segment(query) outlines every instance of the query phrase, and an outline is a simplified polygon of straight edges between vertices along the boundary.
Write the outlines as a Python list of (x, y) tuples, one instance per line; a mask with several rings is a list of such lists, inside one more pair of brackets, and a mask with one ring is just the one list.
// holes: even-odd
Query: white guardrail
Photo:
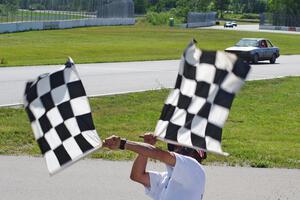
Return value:
[(4, 23), (0, 24), (0, 33), (7, 33), (24, 31), (33, 30), (37, 30), (58, 29), (62, 29), (78, 27), (95, 26), (102, 26), (123, 25), (131, 25), (135, 24), (135, 19), (133, 18), (93, 18), (91, 19), (70, 20), (54, 21), (42, 21), (22, 22), (18, 22)]
[(300, 27), (296, 27), (280, 26), (264, 25), (259, 25), (259, 29), (266, 30), (274, 30), (289, 31), (300, 32)]

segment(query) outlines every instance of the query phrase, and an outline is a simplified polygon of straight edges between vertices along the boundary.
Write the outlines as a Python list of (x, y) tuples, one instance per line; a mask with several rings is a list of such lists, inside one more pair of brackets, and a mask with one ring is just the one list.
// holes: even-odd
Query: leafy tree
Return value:
[(16, 13), (18, 8), (19, 0), (0, 0), (0, 14), (5, 15), (12, 14)]
[(155, 8), (156, 11), (158, 12), (169, 11), (171, 9), (176, 7), (176, 0), (161, 0), (157, 2)]
[(234, 13), (261, 13), (266, 11), (268, 3), (268, 0), (231, 0), (229, 6), (228, 5), (229, 10), (234, 11)]
[(272, 12), (297, 16), (295, 15), (300, 15), (300, 1), (298, 0), (269, 0), (268, 5), (269, 3), (269, 10)]
[(177, 13), (179, 17), (183, 17), (186, 19), (188, 12), (205, 12), (210, 11), (209, 8), (209, 6), (211, 2), (210, 0), (177, 0), (176, 3), (176, 7)]
[(274, 15), (273, 14), (272, 24), (277, 26), (300, 26), (300, 1), (298, 0), (269, 0), (269, 11), (273, 13)]
[(135, 13), (139, 14), (143, 14), (146, 13), (146, 9), (147, 3), (145, 0), (134, 0)]
[(231, 0), (214, 0), (213, 2), (216, 10), (220, 13), (220, 17), (223, 18), (223, 12), (228, 8), (230, 1)]

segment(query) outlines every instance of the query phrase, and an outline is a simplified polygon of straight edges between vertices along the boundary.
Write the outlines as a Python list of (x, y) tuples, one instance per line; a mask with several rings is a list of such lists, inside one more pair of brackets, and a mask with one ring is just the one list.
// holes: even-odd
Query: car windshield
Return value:
[(258, 42), (257, 40), (247, 39), (243, 39), (239, 41), (235, 46), (246, 47), (256, 47), (258, 46)]

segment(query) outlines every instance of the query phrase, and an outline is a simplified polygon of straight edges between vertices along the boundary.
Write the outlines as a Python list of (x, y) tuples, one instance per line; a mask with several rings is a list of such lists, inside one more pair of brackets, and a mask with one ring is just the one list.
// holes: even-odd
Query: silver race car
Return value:
[(235, 45), (224, 50), (227, 52), (233, 53), (235, 54), (241, 58), (249, 62), (258, 63), (259, 61), (268, 60), (273, 64), (280, 55), (280, 51), (278, 47), (276, 47), (272, 44), (270, 40), (262, 38), (243, 38)]

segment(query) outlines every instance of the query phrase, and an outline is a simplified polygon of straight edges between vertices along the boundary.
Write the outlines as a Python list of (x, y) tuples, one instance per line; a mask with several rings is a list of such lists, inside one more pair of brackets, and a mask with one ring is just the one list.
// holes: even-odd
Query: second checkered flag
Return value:
[(236, 94), (244, 84), (247, 75), (250, 69), (249, 65), (232, 54), (221, 51), (214, 52), (202, 51), (196, 47), (194, 40), (186, 49), (182, 58), (178, 75), (175, 87), (171, 92), (166, 100), (159, 120), (156, 127), (155, 134), (160, 139), (173, 144), (177, 144), (197, 149), (201, 149), (223, 155), (229, 155), (223, 152), (221, 147), (222, 129), (227, 119), (233, 101)]

